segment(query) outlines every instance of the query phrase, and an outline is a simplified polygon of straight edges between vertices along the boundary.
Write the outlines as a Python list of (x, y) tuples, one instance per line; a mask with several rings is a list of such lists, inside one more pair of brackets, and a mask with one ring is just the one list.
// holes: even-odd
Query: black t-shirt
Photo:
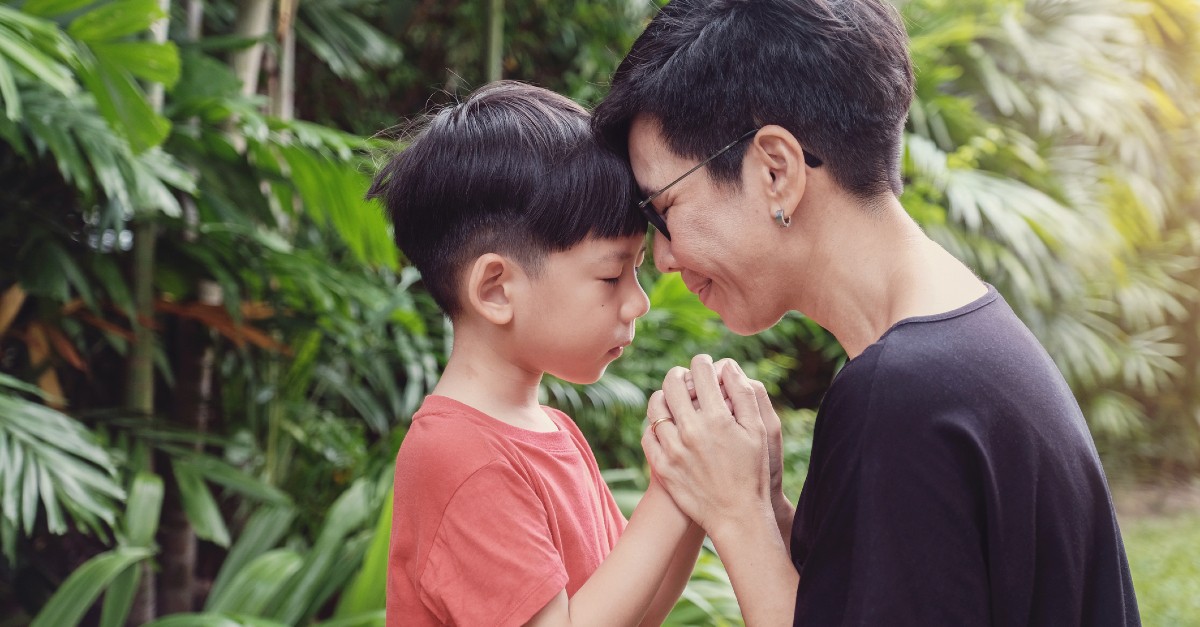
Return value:
[(1132, 581), (1105, 477), (1078, 404), (1051, 358), (990, 285), (987, 294), (973, 303), (945, 314), (906, 319), (840, 370), (822, 402), (816, 422), (810, 469), (799, 501), (792, 532), (792, 559), (800, 574), (795, 625), (1004, 626), (1140, 625)]

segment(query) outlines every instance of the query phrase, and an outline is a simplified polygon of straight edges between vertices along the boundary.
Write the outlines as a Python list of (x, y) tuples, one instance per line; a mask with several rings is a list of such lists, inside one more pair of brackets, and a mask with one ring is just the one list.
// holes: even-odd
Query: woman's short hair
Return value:
[[(836, 183), (862, 198), (901, 191), (900, 164), (904, 123), (913, 94), (913, 72), (907, 46), (907, 36), (896, 10), (887, 0), (673, 0), (652, 20), (614, 74), (610, 94), (595, 108), (593, 127), (618, 154), (626, 154), (628, 133), (633, 119), (642, 114), (657, 121), (668, 146), (680, 156), (700, 160), (747, 131), (769, 124), (781, 125), (798, 138), (804, 148), (822, 159)], [(707, 169), (716, 182), (739, 185), (744, 144), (714, 160)]]

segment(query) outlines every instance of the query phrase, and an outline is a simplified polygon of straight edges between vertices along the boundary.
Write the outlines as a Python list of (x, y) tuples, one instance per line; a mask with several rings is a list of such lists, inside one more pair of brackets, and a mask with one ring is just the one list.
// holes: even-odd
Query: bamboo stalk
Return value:
[(503, 62), (503, 31), (504, 27), (503, 0), (488, 0), (488, 21), (485, 56), (485, 77), (488, 82), (502, 79)]
[[(135, 311), (135, 318), (132, 322), (134, 337), (129, 356), (129, 376), (127, 392), (127, 405), (132, 413), (149, 418), (154, 415), (154, 373), (155, 333), (151, 325), (154, 314), (154, 274), (157, 227), (147, 210), (134, 224), (133, 255), (134, 259), (132, 280)], [(142, 572), (133, 605), (127, 619), (127, 625), (141, 625), (157, 617), (156, 575), (147, 561), (140, 566)], [(159, 44), (167, 42), (171, 7), (170, 0), (159, 0), (159, 6), (165, 16), (150, 27), (150, 39)], [(148, 100), (155, 112), (162, 112), (165, 90), (161, 84), (155, 83), (150, 86)]]

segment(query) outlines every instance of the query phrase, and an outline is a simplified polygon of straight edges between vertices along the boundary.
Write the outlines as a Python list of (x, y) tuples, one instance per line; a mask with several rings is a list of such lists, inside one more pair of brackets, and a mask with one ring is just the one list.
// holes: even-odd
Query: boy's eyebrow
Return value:
[(618, 261), (622, 262), (628, 260), (633, 259), (645, 253), (647, 249), (647, 245), (643, 245), (636, 254), (626, 251), (615, 251), (605, 254), (598, 259), (601, 263), (614, 261)]

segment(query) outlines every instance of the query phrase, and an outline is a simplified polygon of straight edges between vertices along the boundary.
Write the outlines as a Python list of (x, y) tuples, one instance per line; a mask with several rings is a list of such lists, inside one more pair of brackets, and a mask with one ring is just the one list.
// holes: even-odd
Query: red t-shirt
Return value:
[(393, 518), (387, 580), (387, 623), (389, 627), (451, 624), (464, 625), (520, 625), (527, 621), (563, 589), (573, 596), (613, 548), (626, 523), (601, 475), (587, 442), (573, 421), (559, 410), (545, 409), (560, 430), (544, 433), (516, 428), (446, 396), (427, 396), (398, 452), (395, 475)]

